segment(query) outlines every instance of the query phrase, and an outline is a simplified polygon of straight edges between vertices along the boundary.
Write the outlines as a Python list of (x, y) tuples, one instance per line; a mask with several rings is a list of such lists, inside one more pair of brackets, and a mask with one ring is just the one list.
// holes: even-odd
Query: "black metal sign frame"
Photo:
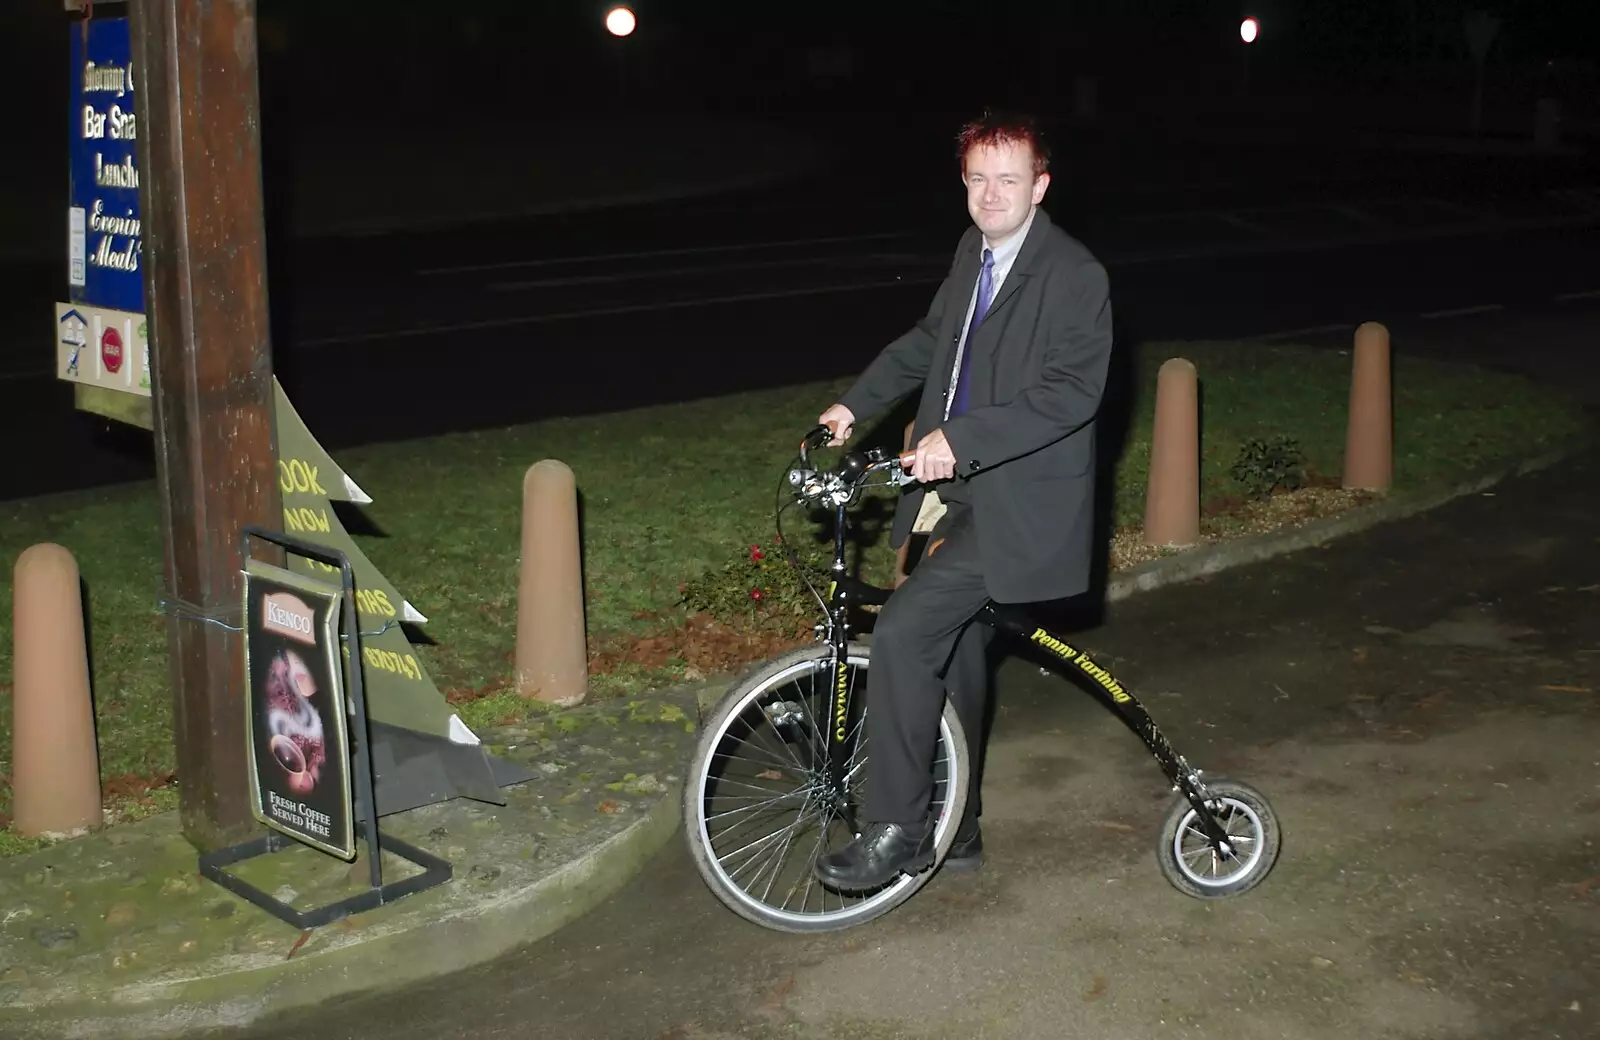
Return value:
[[(199, 856), (200, 874), (301, 931), (319, 927), (447, 882), (454, 876), (451, 863), (393, 836), (380, 834), (374, 794), (375, 782), (370, 733), (363, 688), (361, 635), (352, 567), (345, 553), (256, 526), (247, 526), (241, 535), (241, 559), (250, 561), (250, 538), (257, 538), (283, 548), (287, 552), (339, 568), (342, 586), (342, 625), (349, 652), (347, 671), (349, 713), (341, 722), (349, 728), (354, 787), (354, 816), (357, 836), (367, 844), (369, 888), (350, 897), (306, 910), (298, 910), (226, 870), (231, 865), (298, 845), (314, 846), (272, 829), (260, 837)], [(382, 875), (382, 854), (386, 851), (422, 868), (421, 873), (385, 885)]]

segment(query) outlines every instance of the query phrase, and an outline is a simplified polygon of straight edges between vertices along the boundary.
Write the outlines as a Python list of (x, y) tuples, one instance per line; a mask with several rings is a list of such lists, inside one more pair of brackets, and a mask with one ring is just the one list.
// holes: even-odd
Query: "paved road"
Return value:
[[(309, 287), (295, 299), (320, 302), (280, 316), (276, 369), (311, 428), (329, 448), (638, 406), (851, 374), (922, 313), (950, 243), (912, 248), (887, 241), (755, 247), (687, 257), (618, 258), (603, 262), (444, 270), (413, 257), (381, 278), (383, 293)], [(1121, 341), (1250, 336), (1352, 325), (1364, 320), (1429, 323), (1434, 336), (1479, 325), (1460, 310), (1490, 306), (1564, 327), (1571, 314), (1593, 314), (1600, 278), (1600, 235), (1592, 226), (1330, 248), (1173, 259), (1109, 259)], [(153, 472), (149, 435), (71, 412), (71, 386), (43, 377), (0, 380), (0, 414), (28, 450), (12, 455), (0, 498), (148, 478)], [(1568, 367), (1591, 364), (1593, 338), (1580, 333), (1548, 344)], [(1493, 346), (1512, 364), (1527, 362), (1524, 343)], [(662, 273), (673, 268), (696, 269), (681, 276)], [(335, 305), (349, 297), (349, 315)]]
[[(463, 334), (501, 336), (535, 349), (549, 325), (749, 304), (780, 314), (820, 298), (851, 308), (857, 295), (904, 288), (926, 295), (948, 268), (950, 250), (967, 223), (957, 185), (939, 199), (843, 219), (839, 213), (795, 204), (776, 209), (758, 199), (702, 203), (669, 213), (656, 211), (631, 234), (611, 241), (551, 233), (535, 248), (530, 236), (451, 233), (409, 239), (378, 255), (372, 242), (325, 243), (274, 281), (285, 300), (278, 332), (288, 352), (324, 359), (332, 349), (405, 340), (450, 344)], [(1274, 256), (1273, 266), (1300, 263), (1293, 254), (1356, 242), (1369, 250), (1409, 241), (1435, 244), (1453, 232), (1485, 233), (1535, 224), (1600, 224), (1600, 189), (1572, 189), (1529, 196), (1445, 200), (1431, 195), (1357, 197), (1335, 203), (1195, 208), (1072, 215), (1073, 198), (1053, 209), (1054, 215), (1125, 280), (1141, 288), (1191, 280), (1187, 260), (1210, 264), (1227, 257)], [(1303, 307), (1306, 292), (1286, 302)]]
[(1152, 847), (1167, 793), (1142, 747), (1100, 708), (1018, 661), (1005, 665), (985, 800), (990, 863), (976, 877), (938, 877), (908, 906), (852, 933), (812, 938), (783, 937), (745, 924), (715, 903), (676, 844), (612, 901), (555, 936), (472, 973), (200, 1040), (255, 1040), (310, 1032), (330, 1040), (486, 1040), (530, 1036), (592, 1040), (825, 1038), (1202, 1038), (1575, 1040), (1600, 1035), (1600, 643), (1600, 572), (1593, 515), (1600, 509), (1600, 457), (1590, 456), (1430, 513), (1319, 549), (1127, 601), (1083, 640), (1146, 700), (1173, 740), (1199, 766), (1257, 784), (1273, 798), (1287, 835), (1280, 865), (1260, 890), (1237, 901), (1205, 906), (1176, 894), (1157, 873)]

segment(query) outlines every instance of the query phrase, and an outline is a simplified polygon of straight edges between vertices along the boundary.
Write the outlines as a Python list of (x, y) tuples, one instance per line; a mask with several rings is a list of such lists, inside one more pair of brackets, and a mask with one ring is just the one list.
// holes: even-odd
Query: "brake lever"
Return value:
[(913, 484), (919, 483), (909, 470), (901, 468), (890, 471), (888, 483), (896, 487), (902, 487)]

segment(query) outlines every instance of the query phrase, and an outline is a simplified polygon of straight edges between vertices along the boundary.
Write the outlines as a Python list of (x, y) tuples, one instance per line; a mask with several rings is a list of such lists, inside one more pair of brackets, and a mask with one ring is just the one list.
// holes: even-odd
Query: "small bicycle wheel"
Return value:
[[(933, 875), (932, 868), (915, 876), (900, 875), (877, 890), (847, 894), (824, 886), (812, 873), (816, 859), (855, 838), (830, 794), (826, 725), (830, 725), (835, 655), (830, 645), (820, 644), (792, 652), (763, 665), (731, 688), (709, 715), (691, 758), (684, 790), (685, 839), (699, 874), (719, 900), (745, 919), (773, 930), (802, 933), (844, 929), (876, 918), (907, 900)], [(969, 778), (968, 745), (952, 706), (945, 703), (934, 756), (935, 867), (952, 845), (966, 801)], [(866, 784), (865, 682), (871, 654), (867, 645), (851, 644), (847, 652), (847, 803), (853, 815), (859, 813)]]
[(1180, 795), (1168, 812), (1162, 826), (1157, 856), (1162, 873), (1177, 890), (1197, 898), (1221, 898), (1240, 894), (1258, 885), (1274, 867), (1280, 848), (1280, 829), (1277, 817), (1265, 797), (1258, 790), (1240, 782), (1218, 779), (1205, 781), (1209, 805), (1233, 847), (1233, 855), (1225, 855), (1215, 850), (1199, 823), (1198, 814), (1188, 799)]

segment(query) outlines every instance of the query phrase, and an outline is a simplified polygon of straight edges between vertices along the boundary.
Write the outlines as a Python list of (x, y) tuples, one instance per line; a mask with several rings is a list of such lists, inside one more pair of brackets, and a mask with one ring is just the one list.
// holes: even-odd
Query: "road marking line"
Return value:
[(1555, 297), (1556, 301), (1565, 302), (1583, 299), (1600, 298), (1600, 289), (1590, 290), (1562, 294)]
[(1355, 329), (1357, 325), (1350, 323), (1336, 323), (1324, 325), (1259, 334), (1243, 337), (1248, 341), (1259, 341), (1297, 337), (1347, 331)]
[(483, 287), (490, 292), (508, 292), (534, 289), (634, 282), (706, 274), (726, 276), (759, 269), (810, 267), (849, 264), (867, 267), (890, 263), (906, 263), (908, 258), (902, 255), (885, 255), (873, 253), (846, 257), (807, 257), (741, 262), (737, 266), (703, 265), (645, 269), (621, 273), (579, 275), (512, 281), (491, 282)]
[(942, 281), (943, 274), (937, 277), (908, 277), (891, 281), (868, 282), (670, 301), (514, 317), (413, 328), (306, 338), (295, 342), (296, 347), (318, 346), (501, 328), (583, 318), (639, 313), (754, 301), (918, 285)]
[(1244, 218), (1233, 212), (1227, 211), (1212, 211), (1210, 216), (1234, 227), (1266, 237), (1276, 237), (1276, 232), (1260, 224)]
[(1447, 200), (1430, 196), (1419, 198), (1420, 203), (1459, 214), (1478, 217), (1483, 217), (1484, 211)]
[(1480, 305), (1421, 313), (1419, 317), (1425, 319), (1435, 319), (1453, 317), (1492, 312), (1506, 309), (1502, 304), (1486, 304)]
[(1383, 227), (1388, 226), (1385, 222), (1355, 207), (1346, 205), (1336, 205), (1329, 208), (1333, 211), (1356, 222), (1376, 227)]
[(804, 239), (750, 242), (712, 246), (696, 246), (654, 250), (560, 257), (418, 269), (413, 273), (423, 276), (574, 264), (605, 262), (609, 261), (720, 253), (813, 245), (827, 245), (909, 237), (909, 232), (882, 232), (873, 234)]

